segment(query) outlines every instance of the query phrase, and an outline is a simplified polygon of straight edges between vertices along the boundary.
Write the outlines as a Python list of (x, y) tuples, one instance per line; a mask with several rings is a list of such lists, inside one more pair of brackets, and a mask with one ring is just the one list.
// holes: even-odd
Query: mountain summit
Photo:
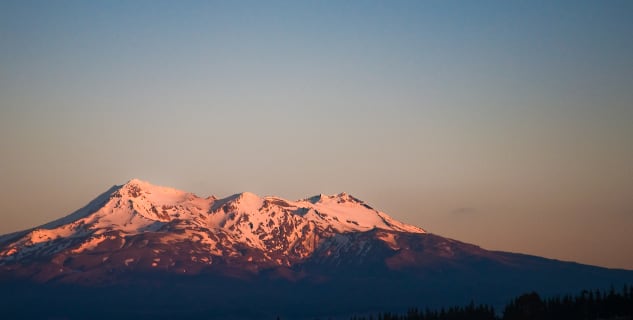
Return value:
[(349, 194), (319, 195), (296, 201), (244, 192), (224, 198), (206, 197), (134, 179), (123, 185), (112, 187), (82, 208), (66, 216), (38, 227), (0, 237), (0, 304), (0, 309), (11, 318), (75, 318), (79, 319), (142, 318), (229, 318), (260, 319), (283, 315), (287, 318), (344, 317), (365, 312), (402, 311), (409, 307), (438, 307), (475, 302), (502, 305), (510, 298), (528, 291), (537, 291), (543, 295), (568, 293), (588, 288), (601, 288), (633, 282), (633, 271), (608, 269), (513, 253), (489, 251), (476, 246), (429, 233), (418, 227), (400, 222)]
[[(111, 253), (123, 251), (135, 242), (164, 246), (192, 246), (190, 260), (202, 265), (211, 264), (220, 257), (237, 261), (242, 259), (265, 266), (280, 265), (291, 266), (313, 255), (321, 240), (340, 234), (381, 230), (385, 232), (424, 233), (423, 229), (400, 222), (346, 193), (331, 196), (321, 195), (294, 202), (273, 196), (261, 197), (248, 191), (220, 199), (213, 197), (201, 198), (192, 193), (155, 185), (135, 178), (123, 185), (114, 187), (98, 197), (85, 207), (63, 218), (35, 228), (0, 238), (0, 265), (50, 258), (54, 272), (42, 267), (32, 275), (41, 280), (72, 278), (95, 268), (100, 269), (105, 263), (111, 267), (128, 267), (134, 262), (135, 267), (168, 268), (177, 266), (172, 256), (164, 261), (159, 253), (144, 262), (133, 254), (117, 261)], [(98, 263), (84, 261), (83, 256), (89, 256)], [(392, 241), (392, 237), (386, 237), (384, 241)], [(181, 267), (183, 273), (188, 267)]]

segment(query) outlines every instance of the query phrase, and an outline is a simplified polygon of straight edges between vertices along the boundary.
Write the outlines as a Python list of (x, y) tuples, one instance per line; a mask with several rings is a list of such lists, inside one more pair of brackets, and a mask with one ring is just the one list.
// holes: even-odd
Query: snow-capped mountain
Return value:
[[(41, 268), (33, 275), (41, 280), (77, 276), (77, 270), (88, 271), (108, 265), (112, 268), (138, 267), (170, 269), (179, 265), (182, 272), (187, 272), (187, 267), (177, 263), (176, 253), (154, 248), (165, 246), (169, 247), (188, 246), (189, 269), (199, 269), (218, 260), (236, 262), (245, 260), (258, 268), (276, 265), (290, 266), (311, 257), (324, 240), (342, 234), (379, 230), (392, 234), (381, 238), (387, 243), (393, 243), (393, 233), (425, 233), (423, 229), (400, 222), (345, 193), (330, 196), (320, 195), (297, 201), (291, 201), (272, 196), (262, 197), (246, 192), (219, 199), (213, 197), (201, 198), (194, 194), (133, 179), (124, 185), (110, 189), (83, 208), (68, 216), (33, 229), (0, 238), (0, 266), (50, 258), (50, 268)], [(128, 251), (138, 243), (147, 245), (155, 249), (148, 252)], [(90, 263), (83, 256), (90, 256)]]
[(202, 198), (190, 193), (134, 179), (121, 186), (114, 186), (74, 213), (36, 228), (0, 236), (0, 309), (8, 319), (68, 318), (73, 319), (239, 318), (252, 319), (272, 318), (281, 314), (290, 319), (325, 317), (391, 310), (404, 310), (409, 307), (435, 307), (470, 303), (506, 304), (508, 298), (534, 289), (542, 294), (558, 294), (633, 282), (633, 271), (608, 269), (512, 253), (489, 251), (474, 245), (442, 237), (397, 220), (346, 193), (331, 196), (321, 195), (294, 201), (271, 196), (262, 197), (246, 192), (220, 199), (213, 197)]

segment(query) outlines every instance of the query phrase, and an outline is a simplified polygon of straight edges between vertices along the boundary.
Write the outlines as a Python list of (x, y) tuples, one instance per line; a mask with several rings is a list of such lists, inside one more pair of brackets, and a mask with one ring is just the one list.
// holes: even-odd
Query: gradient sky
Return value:
[(1, 1), (0, 11), (0, 234), (31, 227), (70, 213), (110, 187), (137, 178), (205, 195), (225, 196), (242, 191), (298, 199), (316, 194), (346, 191), (397, 218), (436, 233), (492, 249), (520, 252), (611, 267), (633, 268), (633, 1), (220, 1)]

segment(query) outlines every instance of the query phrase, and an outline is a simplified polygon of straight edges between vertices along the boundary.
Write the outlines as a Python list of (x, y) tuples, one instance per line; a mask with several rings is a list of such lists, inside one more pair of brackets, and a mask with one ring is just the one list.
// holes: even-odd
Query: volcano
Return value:
[(546, 295), (570, 293), (587, 288), (602, 288), (633, 283), (633, 271), (610, 269), (514, 253), (491, 251), (469, 244), (430, 233), (419, 227), (401, 222), (349, 194), (319, 195), (294, 201), (272, 196), (261, 197), (245, 191), (225, 198), (206, 197), (134, 179), (121, 186), (114, 186), (74, 213), (38, 227), (0, 237), (0, 307), (9, 318), (130, 319), (156, 318), (241, 319), (340, 317), (379, 311), (401, 311), (411, 307), (439, 307), (474, 302), (501, 305), (514, 296), (530, 290)]

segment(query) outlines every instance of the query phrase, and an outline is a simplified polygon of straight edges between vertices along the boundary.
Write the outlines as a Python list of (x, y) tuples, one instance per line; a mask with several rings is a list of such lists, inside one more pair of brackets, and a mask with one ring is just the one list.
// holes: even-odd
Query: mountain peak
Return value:
[(237, 194), (237, 199), (238, 199), (245, 201), (258, 200), (262, 199), (256, 194), (251, 192), (245, 191), (247, 192), (242, 192)]
[(336, 198), (340, 199), (344, 201), (350, 201), (358, 203), (364, 203), (363, 201), (345, 192), (342, 192), (338, 194), (337, 193)]
[[(105, 246), (121, 246), (130, 237), (147, 237), (164, 244), (194, 239), (213, 256), (234, 255), (244, 254), (244, 250), (262, 250), (260, 259), (277, 264), (289, 265), (288, 255), (300, 260), (312, 255), (320, 240), (339, 234), (366, 232), (377, 230), (400, 233), (426, 233), (422, 229), (398, 221), (344, 192), (336, 195), (321, 195), (298, 201), (291, 201), (278, 197), (261, 197), (251, 192), (244, 192), (220, 199), (213, 197), (202, 198), (190, 193), (172, 188), (154, 185), (139, 179), (132, 179), (123, 185), (114, 187), (98, 197), (87, 206), (68, 216), (48, 224), (24, 232), (11, 238), (6, 247), (0, 247), (0, 266), (5, 259), (20, 259), (60, 253), (69, 250), (73, 254)], [(270, 257), (271, 252), (282, 255), (279, 261)]]
[(137, 178), (133, 178), (129, 180), (124, 184), (123, 183), (122, 187), (130, 187), (134, 186), (141, 187), (153, 187), (154, 185), (149, 182)]
[(251, 211), (256, 211), (261, 207), (263, 203), (263, 199), (254, 193), (250, 192), (242, 192), (232, 196), (234, 202), (238, 203), (242, 210)]
[(142, 180), (138, 178), (132, 178), (125, 184), (137, 184), (139, 183), (148, 184), (150, 183), (144, 180)]
[(310, 197), (304, 200), (312, 203), (313, 204), (330, 202), (343, 203), (349, 202), (363, 204), (365, 202), (345, 192), (340, 193), (335, 195), (329, 195), (321, 194)]
[(125, 183), (117, 192), (119, 196), (126, 196), (132, 198), (148, 199), (149, 201), (162, 203), (167, 202), (181, 201), (186, 195), (193, 195), (191, 194), (174, 188), (155, 185), (149, 182), (135, 178)]

